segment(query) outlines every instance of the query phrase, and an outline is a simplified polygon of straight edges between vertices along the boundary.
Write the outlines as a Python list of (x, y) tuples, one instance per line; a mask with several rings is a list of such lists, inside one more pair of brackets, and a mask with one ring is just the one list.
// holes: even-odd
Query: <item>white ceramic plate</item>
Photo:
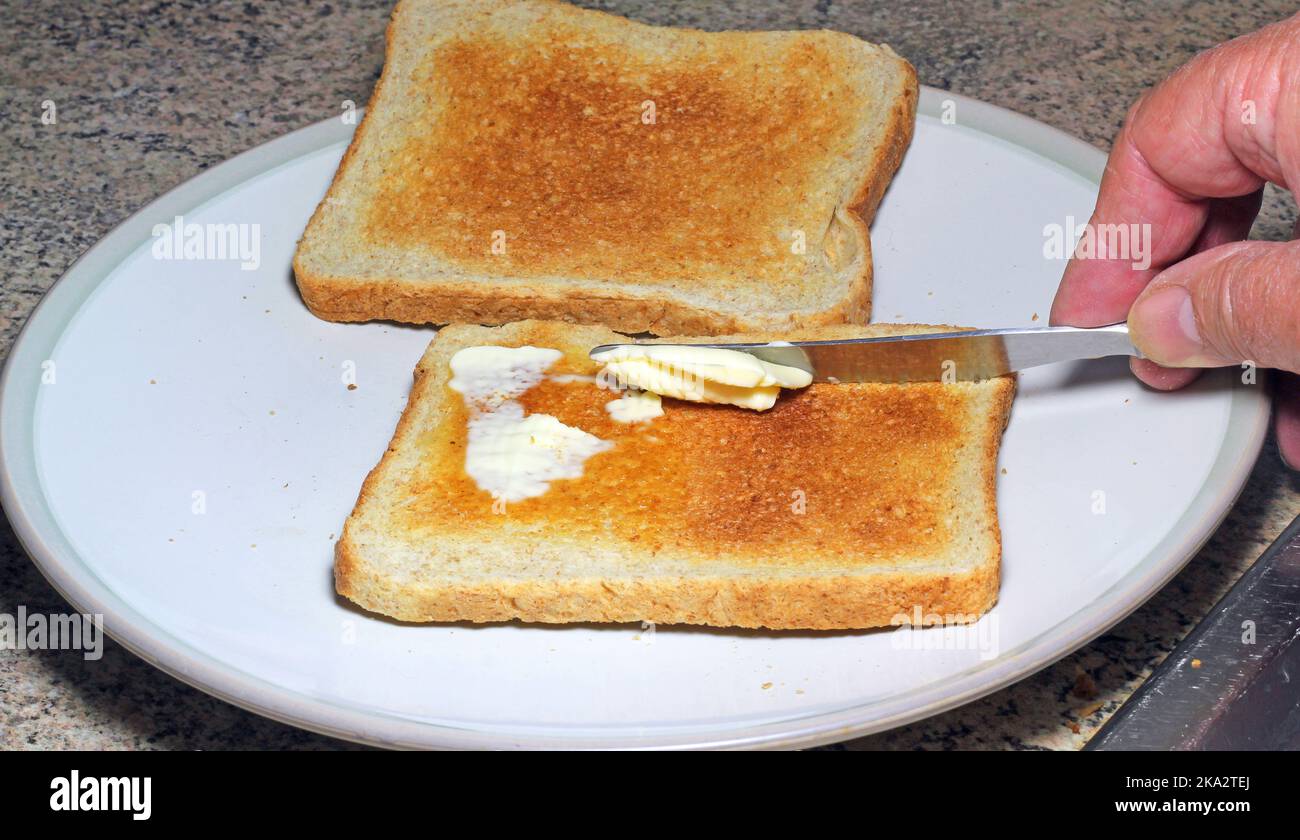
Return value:
[[(1206, 539), (1235, 498), (1262, 443), (1268, 411), (1262, 392), (1224, 371), (1172, 396), (1143, 391), (1122, 360), (1054, 366), (1025, 374), (1003, 450), (1000, 497), (1005, 572), (998, 606), (970, 632), (942, 628), (848, 633), (762, 633), (695, 628), (410, 626), (371, 617), (335, 597), (331, 580), (332, 544), (366, 474), (385, 449), (430, 330), (385, 324), (341, 325), (311, 317), (296, 294), (289, 267), (294, 244), (333, 173), (352, 129), (333, 119), (251, 150), (177, 188), (122, 224), (82, 258), (48, 294), (17, 341), (4, 372), (0, 424), (4, 506), (26, 548), (55, 587), (80, 610), (104, 614), (107, 632), (131, 650), (184, 681), (258, 713), (340, 737), (385, 745), (461, 747), (810, 745), (895, 726), (952, 707), (1022, 678), (1098, 636), (1155, 593)], [(926, 89), (915, 141), (875, 221), (876, 319), (1009, 327), (1045, 318), (1063, 263), (1043, 257), (1044, 225), (1088, 218), (1104, 160), (1096, 149), (1032, 120), (974, 101)], [(244, 272), (235, 261), (154, 259), (152, 229), (179, 215), (188, 223), (260, 224), (260, 269)], [(944, 100), (955, 103), (955, 126), (939, 120)], [(342, 373), (354, 367), (358, 389), (346, 389)]]

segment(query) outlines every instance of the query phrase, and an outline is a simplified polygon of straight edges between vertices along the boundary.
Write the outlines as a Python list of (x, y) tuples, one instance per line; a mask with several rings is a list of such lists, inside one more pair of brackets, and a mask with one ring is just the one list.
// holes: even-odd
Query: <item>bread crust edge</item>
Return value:
[(848, 630), (895, 626), (912, 621), (919, 607), (922, 624), (965, 624), (978, 620), (996, 601), (1000, 580), (998, 558), (964, 573), (893, 576), (882, 574), (753, 578), (719, 577), (510, 581), (481, 581), (414, 588), (396, 585), (382, 575), (370, 573), (347, 533), (336, 545), (335, 580), (337, 592), (367, 610), (406, 622), (537, 623), (550, 624), (643, 622), (777, 630)]

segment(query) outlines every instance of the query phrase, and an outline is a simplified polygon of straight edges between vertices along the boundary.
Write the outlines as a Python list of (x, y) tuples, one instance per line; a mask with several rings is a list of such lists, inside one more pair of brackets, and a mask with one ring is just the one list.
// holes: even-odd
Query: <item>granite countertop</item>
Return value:
[[(164, 191), (245, 149), (338, 113), (343, 100), (365, 103), (382, 67), (384, 28), (392, 0), (354, 2), (75, 2), (51, 9), (17, 0), (0, 0), (0, 243), (5, 265), (0, 298), (0, 358), (43, 293), (80, 254), (126, 216)], [(585, 3), (653, 23), (707, 28), (834, 28), (890, 45), (917, 65), (921, 82), (1011, 108), (1107, 148), (1131, 100), (1195, 52), (1295, 12), (1289, 0), (1212, 0), (1138, 4), (1107, 0), (994, 0), (850, 3), (837, 0), (744, 0), (734, 3), (619, 0)], [(849, 742), (846, 749), (968, 748), (1069, 749), (1080, 747), (1300, 511), (1300, 480), (1283, 468), (1270, 439), (1237, 505), (1201, 552), (1162, 592), (1107, 635), (1035, 676), (965, 707), (907, 727)], [(86, 663), (78, 652), (0, 652), (0, 748), (136, 749), (336, 748), (348, 745), (258, 717), (189, 688), (108, 641), (102, 661)], [(0, 522), (0, 613), (64, 611), (65, 605), (28, 560), (5, 520)], [(1256, 238), (1286, 239), (1296, 216), (1289, 194), (1269, 192)], [(57, 103), (58, 127), (41, 125), (42, 101)]]

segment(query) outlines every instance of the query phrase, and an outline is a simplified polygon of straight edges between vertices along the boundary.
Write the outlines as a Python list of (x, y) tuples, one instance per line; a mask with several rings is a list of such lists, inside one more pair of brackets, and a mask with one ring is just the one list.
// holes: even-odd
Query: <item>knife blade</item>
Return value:
[[(1126, 323), (1094, 328), (1056, 327), (988, 329), (851, 339), (790, 342), (692, 345), (742, 351), (770, 363), (795, 367), (812, 373), (815, 381), (859, 382), (978, 381), (1047, 364), (1117, 355), (1142, 356), (1130, 340)], [(623, 346), (612, 344), (593, 348), (592, 354)]]

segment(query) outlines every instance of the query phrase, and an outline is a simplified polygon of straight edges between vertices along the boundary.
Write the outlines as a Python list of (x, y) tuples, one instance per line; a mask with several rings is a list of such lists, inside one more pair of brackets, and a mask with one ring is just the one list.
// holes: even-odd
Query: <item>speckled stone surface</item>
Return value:
[[(348, 3), (301, 0), (273, 3), (134, 0), (40, 4), (0, 0), (0, 320), (0, 357), (40, 297), (76, 257), (135, 209), (180, 182), (240, 151), (339, 112), (341, 101), (366, 102), (381, 67), (389, 0)], [(921, 81), (1022, 112), (1106, 148), (1132, 99), (1195, 52), (1295, 12), (1290, 0), (1119, 2), (976, 0), (962, 3), (751, 0), (728, 3), (619, 1), (589, 4), (654, 23), (717, 28), (835, 28), (890, 45), (917, 65)], [(848, 749), (1068, 749), (1080, 747), (1300, 511), (1300, 480), (1283, 469), (1270, 440), (1239, 502), (1205, 548), (1169, 586), (1113, 631), (1070, 657), (1010, 688), (928, 721), (840, 745)], [(0, 748), (345, 749), (347, 744), (265, 720), (182, 685), (109, 641), (102, 661), (86, 663), (78, 652), (0, 652)], [(63, 611), (64, 603), (28, 561), (6, 522), (0, 522), (0, 613)], [(1270, 193), (1256, 237), (1285, 239), (1296, 216), (1289, 195)], [(41, 124), (43, 100), (57, 103), (57, 126)]]

